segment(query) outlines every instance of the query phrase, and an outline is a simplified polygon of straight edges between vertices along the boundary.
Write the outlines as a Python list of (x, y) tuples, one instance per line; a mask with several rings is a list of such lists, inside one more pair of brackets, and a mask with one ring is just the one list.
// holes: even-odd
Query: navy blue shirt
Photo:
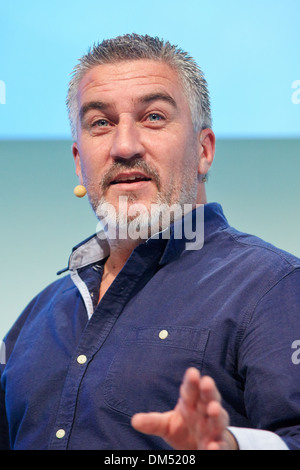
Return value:
[(110, 253), (97, 236), (74, 248), (69, 263), (70, 274), (58, 279), (32, 300), (5, 338), (7, 362), (1, 366), (0, 447), (16, 449), (168, 449), (167, 444), (160, 438), (142, 434), (134, 430), (130, 423), (131, 416), (138, 412), (171, 410), (177, 402), (179, 387), (186, 369), (192, 365), (215, 379), (223, 399), (223, 405), (229, 413), (231, 426), (265, 429), (277, 433), (291, 449), (300, 449), (300, 368), (292, 360), (292, 343), (300, 337), (300, 260), (253, 236), (242, 233), (230, 227), (218, 204), (205, 204), (204, 246), (199, 250), (186, 250), (184, 240), (170, 239), (149, 239), (135, 249), (124, 267), (99, 303), (98, 298), (104, 261)]

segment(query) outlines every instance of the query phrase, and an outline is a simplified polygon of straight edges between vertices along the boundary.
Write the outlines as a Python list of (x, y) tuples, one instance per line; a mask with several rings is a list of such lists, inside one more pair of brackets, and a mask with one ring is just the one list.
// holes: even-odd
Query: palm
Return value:
[(189, 369), (186, 374), (180, 389), (180, 397), (174, 410), (164, 413), (158, 413), (138, 414), (133, 417), (132, 424), (138, 430), (145, 433), (161, 436), (173, 449), (196, 450), (212, 449), (210, 450), (224, 449), (228, 448), (228, 443), (226, 439), (226, 429), (228, 425), (228, 415), (221, 405), (221, 398), (213, 380), (208, 377), (201, 378), (199, 372), (195, 369)]

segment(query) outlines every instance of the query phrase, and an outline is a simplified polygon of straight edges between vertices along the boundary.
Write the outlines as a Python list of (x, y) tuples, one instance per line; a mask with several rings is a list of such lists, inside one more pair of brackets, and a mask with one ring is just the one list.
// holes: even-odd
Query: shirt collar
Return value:
[[(201, 249), (205, 241), (211, 234), (228, 226), (228, 223), (223, 213), (221, 205), (217, 203), (209, 203), (199, 207), (181, 219), (177, 221), (164, 231), (154, 235), (145, 242), (149, 247), (153, 243), (161, 243), (165, 245), (159, 264), (166, 264), (181, 254), (185, 249)], [(99, 262), (109, 256), (109, 245), (102, 232), (100, 232), (90, 237), (74, 247), (69, 259), (68, 267), (58, 272), (60, 274), (68, 270), (76, 270), (91, 264)], [(195, 235), (194, 239), (190, 237), (194, 231)], [(180, 234), (180, 225), (181, 227), (181, 237)]]
[[(218, 231), (228, 227), (228, 223), (223, 213), (221, 205), (217, 203), (209, 203), (199, 206), (198, 208), (189, 213), (181, 220), (177, 221), (170, 227), (171, 235), (160, 261), (161, 265), (166, 264), (179, 257), (183, 251), (190, 250), (201, 250), (205, 242), (209, 239), (211, 235)], [(181, 232), (182, 236), (178, 238), (178, 234), (180, 235), (179, 225), (181, 225)]]

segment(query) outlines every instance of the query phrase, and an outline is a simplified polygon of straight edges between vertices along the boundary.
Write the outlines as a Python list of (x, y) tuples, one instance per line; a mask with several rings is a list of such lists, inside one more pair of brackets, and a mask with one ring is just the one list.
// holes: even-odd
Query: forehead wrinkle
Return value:
[[(109, 73), (109, 81), (103, 64), (92, 69), (83, 77), (79, 91), (79, 103), (86, 93), (90, 96), (90, 100), (80, 106), (79, 117), (81, 121), (85, 114), (90, 110), (99, 110), (103, 111), (109, 108), (115, 108), (116, 104), (114, 101), (114, 91), (118, 94), (118, 90), (110, 89), (110, 83), (118, 84), (116, 83), (121, 82), (127, 83), (131, 81), (138, 81), (133, 88), (140, 88), (140, 96), (128, 96), (128, 100), (135, 104), (149, 104), (152, 102), (161, 100), (167, 102), (176, 109), (178, 108), (177, 103), (174, 98), (174, 87), (178, 88), (182, 91), (182, 84), (178, 78), (178, 74), (174, 72), (171, 68), (167, 67), (172, 74), (172, 76), (168, 73), (164, 74), (152, 72), (149, 74), (133, 70), (125, 71), (125, 77), (124, 72), (117, 69), (113, 73)], [(153, 90), (149, 89), (144, 90), (144, 94), (142, 93), (143, 87), (149, 87), (153, 87)], [(112, 99), (110, 103), (110, 98), (106, 99), (106, 93), (111, 94)], [(100, 93), (99, 99), (96, 97), (98, 89)], [(98, 73), (102, 71), (105, 73)], [(93, 93), (95, 98), (93, 100)]]
[(160, 85), (164, 86), (164, 82), (167, 82), (176, 87), (179, 85), (181, 88), (181, 82), (179, 78), (178, 73), (166, 64), (165, 63), (166, 69), (161, 72), (153, 70), (148, 73), (145, 71), (139, 71), (135, 69), (131, 70), (119, 70), (119, 67), (113, 67), (113, 72), (111, 69), (112, 65), (109, 65), (110, 68), (109, 73), (106, 69), (106, 64), (101, 64), (103, 65), (96, 66), (91, 69), (83, 76), (79, 89), (79, 94), (82, 95), (87, 91), (91, 91), (94, 87), (99, 89), (108, 87), (107, 91), (110, 91), (109, 87), (111, 83), (126, 82), (133, 80), (141, 81), (135, 86)]
[[(136, 105), (144, 104), (146, 105), (156, 101), (163, 101), (168, 103), (172, 106), (177, 109), (177, 104), (175, 100), (167, 93), (159, 91), (155, 91), (150, 93), (149, 93), (136, 98), (132, 98), (131, 101)], [(92, 101), (82, 105), (79, 112), (79, 117), (82, 122), (85, 115), (91, 110), (107, 111), (107, 110), (115, 107), (113, 103), (106, 102), (102, 101)]]

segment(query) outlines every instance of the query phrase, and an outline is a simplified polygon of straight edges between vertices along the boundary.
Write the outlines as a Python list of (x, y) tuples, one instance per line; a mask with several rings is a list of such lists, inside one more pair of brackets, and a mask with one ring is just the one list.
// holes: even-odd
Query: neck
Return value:
[(110, 251), (110, 255), (105, 264), (106, 271), (116, 276), (121, 270), (130, 256), (133, 251), (143, 240), (120, 239), (118, 240), (109, 240)]
[[(133, 251), (140, 243), (145, 241), (142, 239), (132, 239), (128, 238), (122, 239), (108, 239), (110, 247), (110, 255), (105, 264), (105, 268), (104, 273), (112, 275), (115, 277), (122, 269)], [(204, 184), (199, 184), (197, 193), (196, 204), (206, 204), (207, 202), (206, 193)]]
[(99, 298), (99, 302), (116, 277), (122, 269), (130, 256), (135, 247), (139, 245), (142, 240), (131, 240), (128, 239), (124, 240), (117, 240), (109, 241), (110, 249), (110, 255), (107, 260), (104, 266), (104, 270), (100, 287)]

